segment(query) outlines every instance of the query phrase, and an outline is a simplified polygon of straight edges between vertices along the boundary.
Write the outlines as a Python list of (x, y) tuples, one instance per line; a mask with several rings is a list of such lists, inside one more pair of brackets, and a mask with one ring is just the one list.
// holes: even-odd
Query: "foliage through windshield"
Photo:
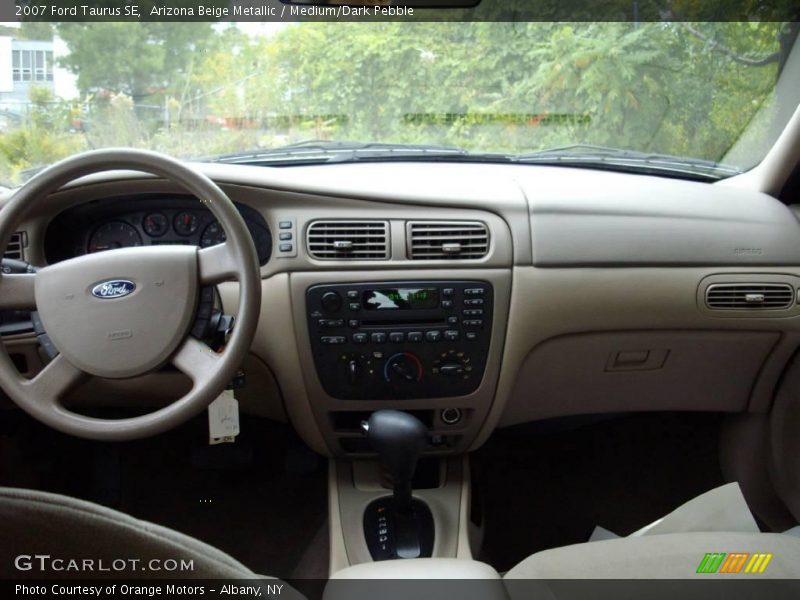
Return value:
[[(0, 28), (0, 61), (7, 61), (8, 77), (0, 76), (0, 181), (19, 183), (40, 167), (81, 150), (111, 146), (150, 148), (180, 157), (204, 157), (278, 147), (308, 139), (453, 145), (475, 153), (518, 154), (567, 145), (584, 144), (727, 162), (741, 168), (753, 167), (763, 156), (786, 121), (778, 117), (797, 106), (797, 97), (777, 101), (775, 86), (797, 32), (791, 25), (776, 23), (387, 23), (208, 24), (204, 23), (28, 23)], [(748, 144), (739, 143), (747, 130)]]

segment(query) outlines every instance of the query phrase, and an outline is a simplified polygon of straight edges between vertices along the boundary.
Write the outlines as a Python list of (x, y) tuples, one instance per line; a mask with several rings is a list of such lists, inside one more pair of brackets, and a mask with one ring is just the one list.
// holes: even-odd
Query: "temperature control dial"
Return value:
[(388, 358), (384, 366), (384, 378), (387, 382), (394, 383), (415, 383), (421, 380), (423, 373), (423, 367), (418, 357), (412, 353), (408, 352), (401, 352), (393, 355)]

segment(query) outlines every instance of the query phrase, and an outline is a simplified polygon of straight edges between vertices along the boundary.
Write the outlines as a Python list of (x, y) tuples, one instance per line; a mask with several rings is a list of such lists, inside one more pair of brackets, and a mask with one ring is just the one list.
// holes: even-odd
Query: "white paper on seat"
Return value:
[(800, 525), (793, 527), (783, 532), (784, 535), (789, 535), (797, 537), (800, 537)]
[(607, 540), (612, 539), (616, 539), (620, 537), (619, 535), (611, 531), (600, 526), (595, 526), (595, 527), (588, 541), (591, 542)]
[(631, 537), (672, 533), (693, 532), (710, 532), (717, 531), (745, 533), (759, 533), (760, 531), (747, 505), (738, 483), (733, 482), (711, 490), (687, 502), (660, 519), (631, 534)]

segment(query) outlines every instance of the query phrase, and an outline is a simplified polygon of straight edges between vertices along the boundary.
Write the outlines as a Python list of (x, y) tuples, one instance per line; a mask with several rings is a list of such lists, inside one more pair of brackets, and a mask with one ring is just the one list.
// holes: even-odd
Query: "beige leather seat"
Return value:
[[(760, 578), (800, 578), (800, 538), (793, 535), (760, 532), (737, 483), (730, 483), (709, 491), (685, 503), (667, 515), (627, 537), (595, 541), (542, 551), (524, 560), (506, 574), (506, 579), (683, 579), (720, 574), (726, 576), (745, 576), (754, 574)], [(717, 559), (710, 569), (699, 569), (707, 554), (717, 554)]]
[[(60, 495), (31, 490), (0, 487), (0, 577), (40, 579), (44, 577), (75, 578), (113, 577), (118, 578), (217, 578), (245, 579), (260, 577), (225, 553), (194, 538), (95, 504)], [(181, 569), (182, 560), (192, 568)]]
[[(800, 579), (800, 538), (791, 535), (767, 533), (707, 532), (680, 532), (591, 542), (542, 551), (529, 557), (510, 570), (505, 576), (505, 580), (526, 579), (682, 579), (700, 577), (708, 579), (717, 575), (727, 577), (789, 578)], [(730, 573), (720, 573), (727, 556), (721, 560), (716, 574), (697, 572), (707, 553), (748, 554), (742, 561), (741, 570)], [(748, 564), (756, 554), (772, 555), (762, 573), (745, 573)]]

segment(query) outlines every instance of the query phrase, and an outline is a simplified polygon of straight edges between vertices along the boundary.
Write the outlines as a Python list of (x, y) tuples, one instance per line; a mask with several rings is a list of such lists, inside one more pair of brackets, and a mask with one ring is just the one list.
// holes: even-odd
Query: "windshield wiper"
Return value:
[(481, 160), (485, 155), (472, 155), (466, 150), (453, 146), (417, 144), (399, 144), (391, 143), (309, 140), (275, 148), (244, 151), (207, 158), (207, 162), (220, 162), (232, 164), (260, 165), (309, 164), (379, 160)]
[(590, 144), (575, 144), (512, 156), (511, 161), (528, 164), (540, 164), (574, 166), (612, 167), (638, 171), (647, 171), (659, 174), (669, 173), (682, 176), (688, 175), (705, 179), (717, 179), (742, 173), (742, 170), (734, 166), (703, 159), (637, 151)]

